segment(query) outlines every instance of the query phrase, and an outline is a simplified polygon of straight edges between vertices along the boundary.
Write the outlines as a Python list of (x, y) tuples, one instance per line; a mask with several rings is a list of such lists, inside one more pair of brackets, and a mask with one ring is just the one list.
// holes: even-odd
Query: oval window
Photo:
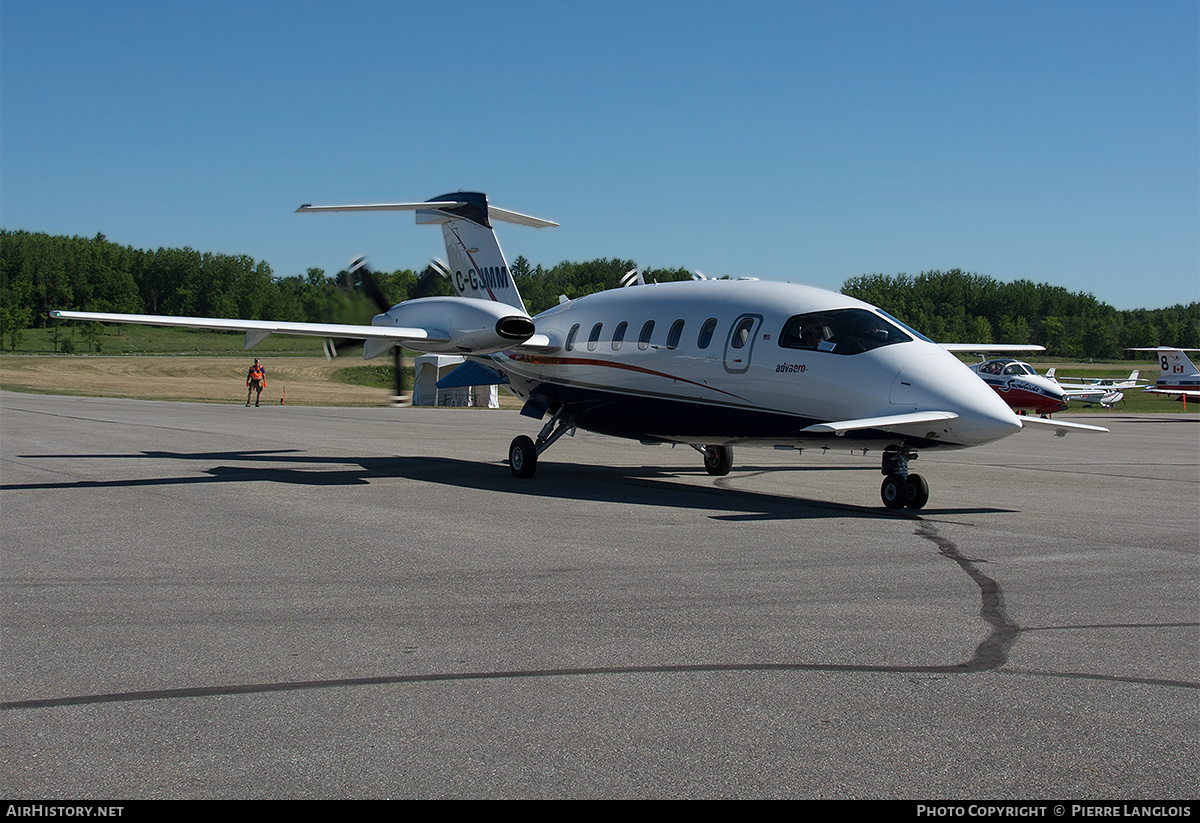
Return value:
[(654, 321), (650, 320), (645, 323), (640, 333), (638, 345), (640, 349), (645, 350), (649, 348), (654, 326)]
[(622, 321), (615, 329), (612, 342), (612, 347), (615, 352), (622, 347), (624, 337), (628, 326), (627, 322)]
[(669, 350), (677, 349), (684, 328), (685, 322), (682, 318), (673, 323), (668, 335), (666, 345)]
[(739, 322), (732, 335), (731, 342), (731, 346), (736, 349), (743, 348), (749, 341), (750, 332), (755, 323), (755, 318), (749, 317), (745, 317)]

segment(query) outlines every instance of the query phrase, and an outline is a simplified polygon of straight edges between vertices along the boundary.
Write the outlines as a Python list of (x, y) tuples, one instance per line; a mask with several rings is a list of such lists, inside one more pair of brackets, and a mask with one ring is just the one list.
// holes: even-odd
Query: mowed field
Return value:
[[(15, 391), (101, 397), (246, 404), (246, 374), (254, 357), (156, 356), (90, 356), (84, 357), (7, 355), (0, 358), (0, 388)], [(262, 359), (267, 368), (267, 385), (261, 396), (262, 403), (334, 406), (378, 406), (390, 404), (393, 390), (357, 385), (339, 381), (339, 372), (362, 367), (362, 359), (326, 359), (318, 357), (272, 357)]]

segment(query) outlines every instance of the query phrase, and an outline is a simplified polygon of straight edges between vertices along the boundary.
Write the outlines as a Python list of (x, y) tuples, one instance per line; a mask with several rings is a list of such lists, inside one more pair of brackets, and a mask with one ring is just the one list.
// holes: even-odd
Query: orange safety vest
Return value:
[(260, 366), (252, 366), (249, 373), (249, 379), (255, 381), (263, 381), (264, 377), (264, 369)]

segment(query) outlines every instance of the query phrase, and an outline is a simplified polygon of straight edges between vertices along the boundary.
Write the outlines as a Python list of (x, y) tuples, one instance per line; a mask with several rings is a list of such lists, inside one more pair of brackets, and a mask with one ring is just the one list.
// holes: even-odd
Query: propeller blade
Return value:
[(406, 382), (403, 366), (402, 347), (398, 345), (393, 348), (394, 354), (394, 360), (395, 382), (397, 402), (400, 405), (411, 405), (412, 401), (411, 391), (406, 391)]
[(419, 276), (413, 291), (409, 296), (410, 300), (430, 296), (439, 290), (440, 280), (448, 276), (448, 269), (442, 270), (441, 266), (445, 265), (435, 259)]
[(357, 280), (363, 290), (376, 304), (380, 312), (386, 312), (391, 306), (377, 280), (364, 257), (358, 257), (351, 264), (349, 271)]
[[(381, 313), (387, 312), (392, 305), (383, 292), (378, 280), (371, 269), (365, 257), (360, 256), (353, 261), (348, 270), (352, 277), (362, 289), (375, 303)], [(393, 348), (394, 381), (395, 395), (401, 405), (412, 401), (407, 389), (402, 360), (402, 347), (398, 345)]]
[(645, 284), (643, 273), (640, 269), (636, 268), (626, 273), (619, 283), (619, 287), (626, 287)]

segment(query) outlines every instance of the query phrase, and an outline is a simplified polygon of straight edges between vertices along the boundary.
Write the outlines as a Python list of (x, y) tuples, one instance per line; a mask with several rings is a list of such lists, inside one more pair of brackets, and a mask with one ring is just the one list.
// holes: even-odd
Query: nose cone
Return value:
[(1038, 413), (1050, 413), (1066, 409), (1068, 404), (1068, 398), (1061, 386), (1046, 378), (1040, 376), (1024, 375), (1020, 381), (1014, 380), (1010, 391), (1017, 392), (1025, 392), (1028, 396), (1029, 408)]
[(976, 445), (1004, 438), (1021, 430), (1021, 423), (1013, 411), (991, 388), (952, 354), (937, 347), (932, 347), (927, 352), (913, 359), (903, 367), (894, 380), (890, 400), (891, 404), (913, 411), (948, 411), (957, 414), (958, 418), (949, 422), (947, 435), (941, 439), (966, 445)]

